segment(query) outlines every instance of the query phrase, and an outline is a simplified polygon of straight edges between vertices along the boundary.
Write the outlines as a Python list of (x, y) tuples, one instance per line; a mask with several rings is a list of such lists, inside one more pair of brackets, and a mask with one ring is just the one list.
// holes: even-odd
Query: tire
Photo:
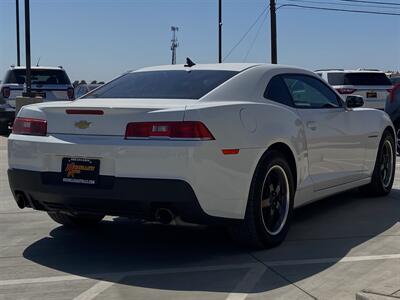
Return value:
[(48, 214), (52, 220), (62, 225), (70, 227), (87, 227), (95, 225), (102, 221), (104, 217), (104, 215), (79, 215), (73, 216), (60, 212), (48, 212)]
[(236, 241), (247, 246), (258, 248), (269, 248), (274, 247), (283, 242), (289, 230), (293, 211), (293, 204), (295, 192), (293, 175), (289, 166), (283, 155), (279, 152), (274, 150), (266, 153), (260, 162), (254, 175), (251, 186), (244, 220), (239, 224), (234, 225), (229, 228), (232, 238)]
[(397, 150), (397, 154), (400, 155), (400, 120), (395, 126), (397, 141), (397, 146), (396, 144), (397, 148), (396, 146)]
[(371, 196), (385, 196), (390, 193), (393, 185), (395, 175), (396, 163), (396, 150), (395, 140), (393, 136), (387, 131), (385, 131), (381, 140), (374, 169), (372, 176), (371, 183), (361, 188), (364, 193)]

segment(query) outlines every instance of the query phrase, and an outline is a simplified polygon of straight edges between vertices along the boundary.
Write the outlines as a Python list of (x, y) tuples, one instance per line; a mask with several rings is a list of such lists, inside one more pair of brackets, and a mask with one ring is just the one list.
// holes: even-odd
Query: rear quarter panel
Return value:
[[(266, 101), (265, 103), (249, 102), (223, 102), (201, 103), (187, 107), (184, 120), (202, 120), (215, 137), (214, 149), (205, 148), (209, 153), (198, 152), (199, 156), (204, 156), (213, 158), (201, 165), (204, 169), (198, 174), (207, 174), (208, 163), (217, 164), (224, 175), (218, 179), (214, 177), (204, 177), (198, 180), (203, 189), (212, 186), (215, 191), (223, 189), (230, 192), (233, 199), (239, 202), (244, 213), (251, 183), (256, 167), (262, 156), (270, 146), (276, 143), (284, 143), (291, 149), (296, 161), (297, 179), (297, 187), (302, 188), (310, 184), (308, 180), (308, 168), (304, 130), (303, 125), (296, 113), (285, 107)], [(222, 149), (240, 149), (239, 155), (222, 155)]]

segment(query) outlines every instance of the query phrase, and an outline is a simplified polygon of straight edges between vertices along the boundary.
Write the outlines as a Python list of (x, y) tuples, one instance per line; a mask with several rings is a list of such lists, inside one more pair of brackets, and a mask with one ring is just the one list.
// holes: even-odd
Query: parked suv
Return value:
[[(31, 87), (33, 92), (44, 99), (43, 101), (74, 100), (74, 89), (65, 71), (62, 67), (32, 67), (31, 72)], [(8, 127), (13, 121), (15, 117), (15, 113), (16, 97), (21, 96), (25, 87), (26, 75), (26, 67), (12, 67), (6, 72), (4, 79), (0, 85), (0, 131), (2, 134), (7, 131)]]
[(364, 69), (354, 70), (332, 69), (320, 70), (314, 71), (324, 79), (340, 93), (344, 99), (349, 95), (358, 95), (364, 97), (364, 107), (379, 109), (384, 110), (386, 101), (392, 89), (392, 84), (391, 82), (384, 72), (377, 70), (368, 70)]
[(394, 125), (396, 130), (397, 140), (397, 152), (400, 156), (400, 83), (396, 83), (398, 84), (394, 85), (391, 93), (387, 100), (385, 108), (386, 113), (389, 115)]

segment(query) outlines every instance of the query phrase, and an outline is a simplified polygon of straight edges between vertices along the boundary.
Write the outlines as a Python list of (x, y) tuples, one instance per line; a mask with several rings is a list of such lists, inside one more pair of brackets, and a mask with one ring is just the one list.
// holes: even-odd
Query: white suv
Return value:
[[(65, 71), (62, 67), (32, 67), (31, 72), (31, 91), (45, 99), (42, 101), (49, 101), (72, 100), (74, 99), (74, 89)], [(0, 99), (4, 101), (11, 106), (15, 108), (15, 101), (17, 96), (22, 96), (25, 85), (26, 75), (26, 67), (11, 67), (6, 73), (5, 77), (0, 87)]]
[(332, 69), (328, 69), (324, 70), (318, 70), (314, 71), (319, 75), (341, 94), (344, 101), (348, 95), (358, 95), (364, 97), (364, 107), (379, 109), (384, 110), (387, 99), (392, 89), (392, 85), (385, 73), (378, 70), (370, 70), (362, 69), (354, 70)]

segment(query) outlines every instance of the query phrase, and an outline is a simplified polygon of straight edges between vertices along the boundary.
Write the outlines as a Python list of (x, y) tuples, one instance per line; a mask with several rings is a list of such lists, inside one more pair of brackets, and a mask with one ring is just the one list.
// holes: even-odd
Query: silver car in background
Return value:
[(320, 70), (314, 71), (319, 75), (341, 94), (342, 98), (345, 100), (348, 95), (356, 95), (364, 97), (364, 107), (384, 110), (386, 101), (392, 89), (392, 84), (391, 82), (385, 73), (377, 70), (360, 69), (356, 70), (330, 69), (325, 70)]

